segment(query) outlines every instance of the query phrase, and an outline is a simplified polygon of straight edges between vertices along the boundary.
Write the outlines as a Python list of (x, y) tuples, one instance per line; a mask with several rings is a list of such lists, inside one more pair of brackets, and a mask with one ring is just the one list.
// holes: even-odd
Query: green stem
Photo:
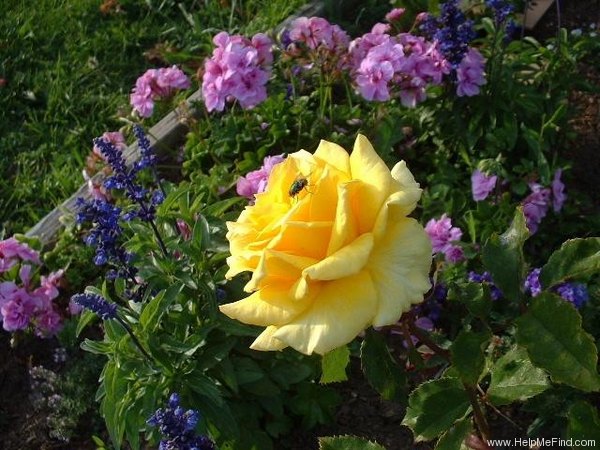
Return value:
[(153, 359), (143, 347), (133, 332), (130, 326), (121, 318), (117, 316), (116, 319), (127, 332), (130, 336), (135, 345), (146, 359), (151, 363), (155, 363)]

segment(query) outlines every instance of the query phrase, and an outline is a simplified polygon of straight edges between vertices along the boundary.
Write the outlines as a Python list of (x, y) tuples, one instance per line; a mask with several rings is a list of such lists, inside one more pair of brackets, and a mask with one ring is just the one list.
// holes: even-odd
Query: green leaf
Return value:
[(534, 366), (528, 358), (526, 350), (521, 347), (515, 346), (499, 359), (491, 369), (491, 382), (487, 392), (488, 398), (496, 405), (506, 405), (518, 400), (523, 401), (540, 393), (550, 387), (548, 376), (545, 371)]
[(412, 429), (416, 441), (431, 440), (448, 430), (458, 420), (463, 419), (470, 409), (469, 397), (460, 380), (453, 378), (441, 378), (436, 380), (423, 383), (410, 394), (408, 408), (402, 424)]
[(348, 379), (346, 372), (346, 368), (350, 360), (350, 352), (347, 346), (345, 345), (326, 353), (321, 359), (322, 373), (320, 383), (323, 384), (332, 383), (344, 381)]
[(472, 424), (470, 419), (464, 419), (457, 422), (446, 432), (442, 435), (436, 444), (435, 450), (468, 450), (468, 447), (464, 443), (465, 440), (472, 431)]
[(80, 333), (93, 321), (97, 318), (97, 315), (93, 312), (89, 310), (83, 310), (80, 315), (77, 325), (76, 332), (76, 336), (79, 337)]
[(521, 286), (525, 268), (522, 247), (529, 235), (522, 209), (520, 206), (516, 211), (512, 224), (503, 234), (499, 236), (495, 234), (491, 236), (484, 246), (482, 253), (482, 257), (484, 265), (491, 275), (494, 282), (508, 300), (517, 301), (521, 300)]
[(530, 359), (536, 366), (546, 369), (555, 382), (564, 383), (587, 392), (600, 390), (600, 378), (597, 372), (598, 351), (592, 337), (582, 329), (581, 317), (573, 306), (558, 296), (550, 293), (543, 293), (533, 299), (531, 306), (528, 312), (517, 320), (517, 342), (527, 349)]
[(160, 323), (162, 316), (180, 293), (184, 286), (182, 283), (177, 283), (172, 285), (167, 289), (162, 291), (146, 304), (140, 316), (140, 323), (145, 330), (150, 331), (154, 331)]
[(448, 295), (448, 300), (453, 301), (458, 301), (466, 306), (469, 312), (475, 316), (483, 319), (487, 318), (490, 312), (492, 304), (489, 290), (489, 286), (481, 283), (469, 283), (465, 285), (456, 285), (450, 288)]
[(369, 329), (361, 346), (361, 366), (367, 380), (371, 385), (384, 399), (388, 400), (405, 401), (406, 389), (406, 374), (402, 368), (396, 363), (389, 351), (382, 335), (374, 330)]
[(195, 224), (192, 231), (192, 236), (191, 240), (195, 248), (200, 251), (204, 251), (209, 247), (210, 243), (210, 232), (208, 223), (206, 219), (203, 215), (199, 215)]
[(214, 380), (199, 371), (195, 370), (189, 374), (185, 375), (184, 381), (188, 385), (190, 389), (203, 396), (210, 399), (213, 404), (219, 406), (223, 403), (220, 390)]
[(484, 351), (491, 338), (491, 334), (487, 331), (479, 333), (468, 331), (462, 331), (456, 338), (451, 347), (452, 362), (462, 380), (467, 384), (472, 386), (476, 385), (485, 367), (485, 358)]
[(354, 436), (330, 436), (326, 437), (318, 437), (319, 446), (319, 450), (385, 450), (385, 447), (366, 439)]
[(86, 338), (80, 345), (82, 349), (91, 353), (98, 354), (109, 354), (113, 352), (114, 348), (114, 344), (110, 342), (95, 341)]
[(600, 420), (598, 416), (598, 409), (594, 407), (587, 402), (581, 400), (572, 405), (568, 412), (567, 438), (575, 440), (594, 440), (596, 444), (600, 443)]
[(547, 263), (543, 266), (540, 277), (540, 282), (544, 288), (548, 288), (559, 283), (571, 278), (576, 278), (587, 277), (593, 274), (600, 272), (600, 237), (593, 237), (582, 239), (574, 239), (566, 241), (560, 248), (551, 255)]

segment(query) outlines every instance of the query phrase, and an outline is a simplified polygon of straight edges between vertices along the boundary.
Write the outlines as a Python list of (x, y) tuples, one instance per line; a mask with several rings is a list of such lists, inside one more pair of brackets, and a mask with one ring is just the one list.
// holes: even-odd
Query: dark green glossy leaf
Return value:
[[(568, 412), (568, 416), (567, 437), (576, 440), (594, 440), (597, 446), (600, 442), (600, 421), (597, 408), (585, 401), (581, 400), (572, 405)], [(590, 445), (586, 448), (592, 448)]]
[(464, 443), (465, 440), (472, 431), (473, 427), (470, 419), (464, 419), (457, 422), (447, 431), (442, 435), (436, 444), (435, 450), (468, 450), (468, 447)]
[(519, 207), (516, 211), (514, 218), (510, 227), (501, 235), (492, 235), (485, 245), (482, 252), (482, 257), (484, 265), (491, 275), (494, 282), (502, 292), (505, 298), (512, 301), (519, 301), (521, 298), (521, 286), (525, 268), (522, 248), (525, 241), (529, 235), (522, 209)]
[(462, 331), (456, 338), (452, 345), (451, 349), (452, 363), (458, 372), (460, 377), (467, 385), (476, 385), (485, 367), (485, 358), (484, 351), (488, 344), (491, 338), (491, 333), (486, 331), (479, 333), (468, 331)]
[(456, 421), (464, 418), (470, 409), (469, 397), (460, 380), (453, 378), (441, 378), (436, 380), (423, 383), (410, 394), (408, 408), (402, 424), (408, 426), (413, 432), (416, 441), (430, 440), (435, 438), (450, 429)]
[(487, 318), (491, 309), (492, 304), (488, 286), (481, 283), (469, 283), (462, 286), (455, 285), (448, 291), (448, 300), (453, 301), (458, 301), (466, 306), (469, 312), (475, 316), (482, 318)]
[(544, 370), (533, 366), (529, 358), (525, 349), (515, 346), (498, 360), (490, 370), (491, 374), (491, 382), (487, 392), (487, 397), (497, 406), (509, 404), (515, 401), (522, 401), (532, 397), (542, 392), (551, 386), (548, 377)]
[(540, 276), (540, 281), (544, 288), (548, 288), (566, 280), (572, 278), (588, 277), (593, 274), (600, 273), (600, 237), (593, 237), (582, 239), (574, 239), (566, 241), (560, 248), (551, 255), (548, 261), (543, 267)]
[(533, 299), (529, 311), (517, 320), (517, 337), (518, 343), (527, 349), (530, 359), (536, 366), (546, 369), (555, 382), (564, 383), (584, 391), (596, 391), (600, 389), (600, 378), (597, 372), (597, 349), (592, 337), (582, 329), (581, 317), (573, 306), (558, 296), (550, 293), (543, 293)]
[(394, 360), (388, 349), (383, 336), (371, 328), (366, 333), (365, 338), (361, 346), (361, 366), (367, 380), (371, 386), (378, 391), (383, 398), (388, 400), (405, 401), (406, 389), (406, 374)]

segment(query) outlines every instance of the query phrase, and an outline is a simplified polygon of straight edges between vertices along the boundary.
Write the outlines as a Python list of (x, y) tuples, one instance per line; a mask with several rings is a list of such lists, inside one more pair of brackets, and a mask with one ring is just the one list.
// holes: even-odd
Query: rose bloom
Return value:
[(244, 290), (252, 294), (240, 301), (220, 306), (221, 311), (228, 316), (246, 323), (266, 327), (250, 347), (257, 350), (279, 350), (289, 346), (305, 354), (324, 354), (349, 342), (370, 325), (378, 327), (396, 323), (404, 311), (423, 300), (423, 294), (431, 288), (428, 275), (432, 257), (431, 243), (422, 226), (414, 219), (407, 217), (414, 209), (422, 191), (402, 160), (390, 171), (364, 136), (358, 135), (351, 155), (334, 143), (322, 141), (314, 154), (301, 150), (274, 167), (264, 192), (256, 195), (256, 202), (243, 211), (236, 222), (227, 222), (231, 254), (228, 260), (227, 279), (246, 271), (253, 273)]

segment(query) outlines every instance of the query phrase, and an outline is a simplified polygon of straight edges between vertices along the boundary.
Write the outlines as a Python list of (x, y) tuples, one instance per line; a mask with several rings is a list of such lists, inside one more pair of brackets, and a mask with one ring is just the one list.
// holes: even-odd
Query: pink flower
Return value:
[(427, 222), (425, 229), (431, 240), (433, 253), (444, 253), (449, 262), (457, 262), (463, 258), (462, 248), (453, 244), (462, 238), (462, 231), (457, 227), (453, 227), (450, 218), (444, 213), (439, 220), (432, 219)]
[(496, 185), (497, 179), (498, 177), (494, 175), (487, 175), (476, 169), (471, 175), (472, 193), (473, 199), (476, 201), (480, 201), (485, 199), (492, 192)]
[(216, 47), (213, 51), (212, 57), (205, 62), (202, 86), (202, 93), (206, 108), (210, 112), (214, 110), (222, 111), (227, 101), (237, 100), (242, 108), (249, 109), (264, 101), (267, 97), (266, 85), (270, 76), (270, 65), (273, 59), (272, 54), (272, 42), (265, 34), (257, 34), (250, 40), (240, 35), (231, 36), (225, 32), (221, 32), (212, 39)]
[(393, 22), (397, 21), (402, 17), (405, 12), (405, 8), (394, 8), (385, 15), (385, 19), (389, 22)]
[(62, 317), (54, 308), (50, 308), (45, 310), (36, 316), (36, 328), (35, 333), (40, 337), (48, 337), (56, 335), (60, 331), (62, 327), (63, 322)]
[(21, 260), (24, 261), (30, 261), (36, 264), (41, 264), (38, 252), (30, 248), (26, 243), (22, 243), (13, 237), (2, 241), (0, 241), (0, 273), (8, 271)]
[[(100, 137), (105, 141), (109, 142), (117, 148), (117, 150), (124, 151), (127, 147), (124, 135), (121, 132), (117, 131), (115, 132), (106, 132)], [(105, 160), (105, 157), (100, 150), (95, 144), (93, 148), (93, 153), (99, 157)]]
[(236, 190), (238, 195), (246, 197), (253, 201), (256, 194), (264, 192), (266, 188), (269, 176), (274, 167), (285, 159), (283, 155), (279, 155), (275, 156), (268, 156), (263, 160), (263, 165), (260, 169), (250, 172), (244, 177), (239, 178), (237, 183)]
[(3, 324), (3, 328), (7, 331), (14, 331), (24, 329), (28, 326), (30, 319), (36, 308), (36, 303), (24, 289), (17, 289), (11, 296), (10, 300), (4, 303), (0, 308), (0, 312), (2, 316)]
[(191, 84), (189, 79), (182, 70), (175, 66), (168, 68), (150, 69), (138, 78), (130, 96), (130, 103), (134, 110), (142, 117), (151, 117), (154, 107), (154, 102), (172, 95), (175, 90), (188, 89)]
[(547, 213), (549, 207), (551, 192), (550, 188), (544, 188), (540, 184), (534, 183), (530, 183), (529, 185), (532, 192), (529, 196), (524, 199), (522, 203), (524, 215), (526, 219), (527, 226), (531, 234), (535, 234), (537, 232), (538, 226)]
[(391, 97), (388, 89), (388, 83), (392, 78), (394, 74), (394, 70), (392, 64), (388, 61), (379, 62), (372, 59), (366, 58), (361, 65), (356, 78), (356, 84), (361, 95), (366, 99), (370, 101), (386, 101)]
[(562, 169), (559, 169), (555, 172), (553, 180), (551, 184), (552, 196), (552, 200), (553, 208), (554, 212), (559, 212), (562, 208), (565, 202), (567, 197), (564, 191), (565, 186), (560, 179), (562, 174)]
[(457, 96), (473, 96), (479, 94), (480, 90), (479, 87), (486, 83), (484, 71), (485, 67), (485, 58), (474, 48), (471, 47), (460, 63), (456, 71), (457, 75)]
[(191, 239), (192, 231), (189, 225), (182, 219), (177, 218), (176, 222), (177, 228), (180, 234), (185, 241), (189, 241)]

